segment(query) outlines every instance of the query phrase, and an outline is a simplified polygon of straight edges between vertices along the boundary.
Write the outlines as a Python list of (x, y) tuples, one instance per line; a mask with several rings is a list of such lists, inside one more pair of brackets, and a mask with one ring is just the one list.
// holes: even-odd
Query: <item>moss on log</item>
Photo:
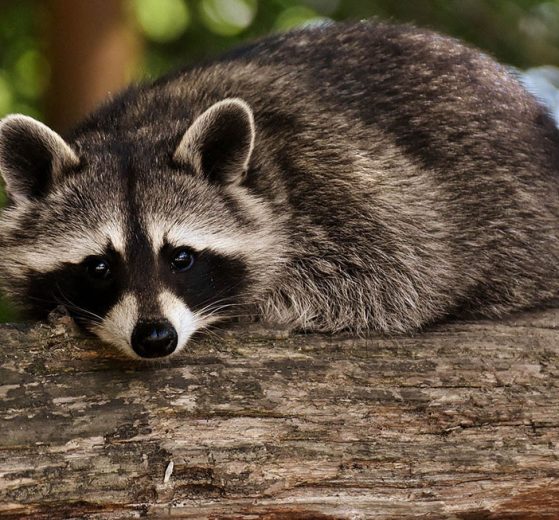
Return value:
[(1, 327), (0, 366), (0, 518), (67, 519), (179, 518), (269, 519), (388, 519), (535, 520), (559, 518), (559, 309), (546, 309), (501, 321), (457, 322), (440, 326), (415, 337), (357, 339), (343, 336), (291, 335), (249, 326), (200, 341), (169, 363), (146, 366), (119, 358), (116, 352), (91, 340), (74, 338), (63, 318), (48, 325), (5, 325)]

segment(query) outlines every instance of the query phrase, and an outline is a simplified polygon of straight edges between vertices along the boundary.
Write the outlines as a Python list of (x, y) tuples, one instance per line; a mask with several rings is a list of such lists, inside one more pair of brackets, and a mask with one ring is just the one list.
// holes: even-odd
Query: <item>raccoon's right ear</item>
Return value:
[(5, 182), (7, 194), (13, 202), (18, 203), (45, 195), (62, 171), (79, 165), (79, 159), (75, 153), (62, 137), (45, 125), (30, 117), (18, 114), (8, 116), (0, 121), (0, 172)]
[(190, 167), (199, 175), (216, 184), (235, 184), (241, 182), (247, 170), (254, 146), (255, 136), (255, 128), (253, 112), (249, 105), (243, 100), (236, 98), (228, 98), (214, 104), (194, 120), (183, 136), (173, 156), (174, 161), (178, 164)]

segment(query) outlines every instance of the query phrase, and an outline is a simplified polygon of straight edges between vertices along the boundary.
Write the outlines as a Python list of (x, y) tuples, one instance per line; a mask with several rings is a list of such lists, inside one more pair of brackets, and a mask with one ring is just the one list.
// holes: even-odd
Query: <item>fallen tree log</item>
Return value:
[(547, 309), (499, 321), (459, 322), (442, 325), (415, 337), (357, 339), (345, 336), (291, 335), (250, 327), (209, 338), (194, 345), (170, 363), (146, 366), (118, 358), (118, 353), (91, 340), (75, 340), (63, 318), (51, 325), (5, 325), (1, 327), (0, 366), (0, 518), (54, 519), (58, 518), (103, 519), (174, 517), (277, 520), (351, 518), (397, 519), (526, 520), (559, 519), (559, 309)]

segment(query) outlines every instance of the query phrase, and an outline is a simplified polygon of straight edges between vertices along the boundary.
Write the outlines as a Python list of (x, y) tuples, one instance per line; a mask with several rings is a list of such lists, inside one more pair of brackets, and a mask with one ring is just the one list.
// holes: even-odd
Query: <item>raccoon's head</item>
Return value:
[(42, 317), (59, 304), (65, 305), (77, 323), (133, 357), (162, 358), (183, 349), (192, 334), (220, 318), (240, 314), (240, 306), (254, 301), (270, 282), (282, 261), (282, 240), (268, 204), (244, 185), (255, 142), (255, 126), (251, 108), (240, 99), (227, 99), (213, 105), (195, 119), (186, 130), (179, 124), (166, 128), (145, 126), (134, 128), (93, 129), (82, 133), (70, 143), (44, 125), (21, 114), (6, 117), (0, 124), (0, 167), (10, 201), (0, 220), (0, 277), (5, 290), (35, 317)]

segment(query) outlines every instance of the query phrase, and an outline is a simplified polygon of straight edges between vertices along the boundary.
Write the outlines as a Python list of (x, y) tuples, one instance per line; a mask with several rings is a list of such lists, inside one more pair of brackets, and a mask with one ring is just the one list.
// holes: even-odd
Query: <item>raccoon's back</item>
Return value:
[(101, 127), (112, 131), (120, 127), (136, 129), (139, 121), (161, 129), (173, 145), (184, 128), (174, 128), (169, 122), (182, 121), (182, 126), (214, 102), (227, 97), (241, 97), (250, 103), (264, 131), (289, 140), (289, 132), (296, 134), (300, 129), (296, 122), (299, 113), (315, 122), (317, 136), (336, 133), (329, 123), (329, 115), (335, 115), (367, 125), (387, 134), (396, 144), (427, 167), (448, 172), (459, 164), (468, 168), (468, 161), (474, 161), (477, 171), (495, 163), (517, 170), (521, 159), (528, 157), (538, 173), (559, 172), (559, 132), (546, 111), (505, 68), (484, 54), (451, 38), (411, 26), (369, 22), (328, 25), (298, 30), (265, 38), (253, 44), (231, 51), (220, 58), (167, 75), (153, 83), (131, 88), (96, 113), (77, 131)]
[[(449, 37), (410, 26), (368, 22), (337, 24), (296, 31), (266, 39), (226, 55), (222, 60), (277, 68), (279, 75), (288, 75), (293, 82), (303, 83), (310, 99), (319, 99), (324, 110), (340, 112), (390, 133), (397, 143), (430, 167), (446, 168), (469, 156), (517, 166), (518, 157), (527, 154), (537, 169), (559, 172), (559, 133), (547, 112), (506, 68), (478, 50), (469, 47)], [(294, 106), (305, 108), (295, 98)]]

